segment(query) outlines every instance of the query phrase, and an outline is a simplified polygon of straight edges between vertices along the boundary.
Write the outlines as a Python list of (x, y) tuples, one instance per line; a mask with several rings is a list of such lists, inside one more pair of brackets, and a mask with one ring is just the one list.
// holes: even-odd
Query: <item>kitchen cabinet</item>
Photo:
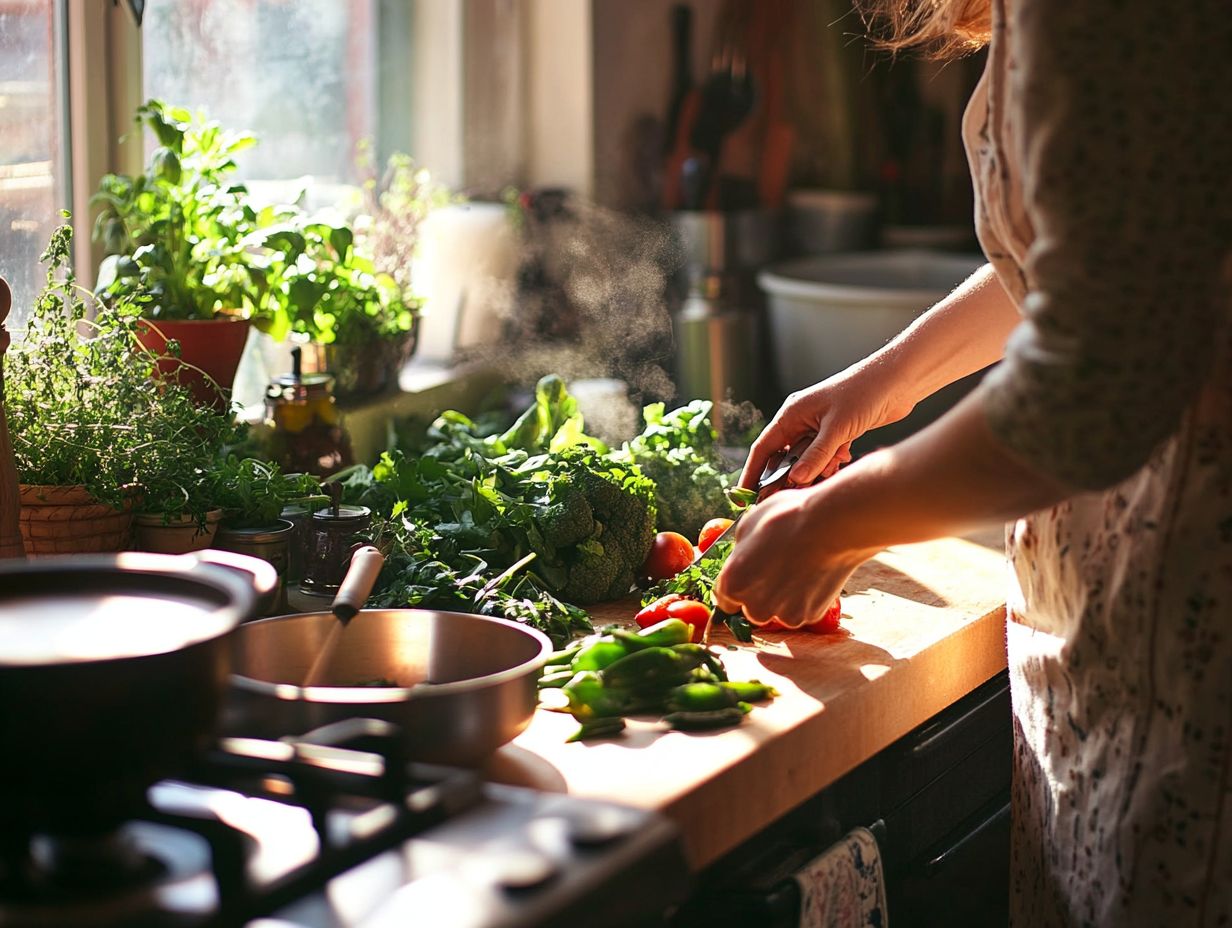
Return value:
[(799, 921), (800, 894), (793, 875), (855, 827), (869, 827), (878, 841), (887, 885), (887, 909), (895, 927), (1006, 923), (1007, 917), (1011, 729), (1008, 680), (1004, 671), (826, 788), (705, 869), (691, 898), (673, 917), (672, 928), (717, 928), (756, 925), (760, 928), (793, 928)]

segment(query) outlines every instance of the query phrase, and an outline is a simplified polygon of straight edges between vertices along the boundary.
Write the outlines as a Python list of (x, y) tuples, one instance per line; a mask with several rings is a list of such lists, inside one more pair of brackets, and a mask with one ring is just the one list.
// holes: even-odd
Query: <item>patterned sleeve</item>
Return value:
[(1017, 108), (1017, 140), (1026, 210), (1036, 236), (1024, 266), (1029, 291), (1023, 305), (1024, 320), (1007, 343), (1006, 361), (986, 379), (983, 402), (992, 429), (1011, 449), (1071, 487), (1105, 489), (1140, 469), (1157, 446), (1176, 431), (1207, 376), (1229, 319), (1228, 255), (1232, 250), (1232, 18), (1225, 0), (1188, 0), (1174, 5), (1142, 0), (1016, 0), (1007, 30), (1012, 67), (1009, 105)]

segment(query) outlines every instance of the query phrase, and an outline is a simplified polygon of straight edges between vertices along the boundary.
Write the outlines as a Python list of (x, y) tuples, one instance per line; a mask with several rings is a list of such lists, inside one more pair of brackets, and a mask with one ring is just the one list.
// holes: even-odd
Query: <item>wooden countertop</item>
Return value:
[[(1006, 666), (1003, 597), (1004, 564), (999, 534), (995, 538), (947, 539), (889, 549), (854, 573), (844, 592), (844, 634), (766, 633), (741, 646), (722, 628), (711, 637), (712, 646), (736, 646), (720, 653), (733, 680), (756, 678), (774, 685), (782, 694), (772, 702), (757, 706), (738, 728), (712, 733), (669, 732), (657, 721), (632, 720), (621, 738), (585, 743), (565, 743), (578, 724), (567, 714), (538, 710), (527, 730), (495, 756), (486, 772), (495, 779), (662, 811), (682, 828), (687, 858), (698, 871), (1000, 671)], [(631, 620), (633, 605), (617, 604), (592, 610), (596, 625)]]

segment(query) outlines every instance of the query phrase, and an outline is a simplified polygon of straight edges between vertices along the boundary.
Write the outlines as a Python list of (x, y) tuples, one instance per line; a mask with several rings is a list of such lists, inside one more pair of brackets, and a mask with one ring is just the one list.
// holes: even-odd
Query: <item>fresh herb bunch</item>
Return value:
[(215, 463), (210, 475), (209, 495), (215, 506), (223, 509), (223, 525), (232, 528), (258, 528), (276, 523), (285, 507), (297, 503), (327, 503), (329, 498), (322, 493), (319, 481), (311, 474), (286, 474), (274, 463), (255, 458), (245, 458), (229, 455)]
[(249, 201), (246, 187), (233, 179), (237, 154), (257, 142), (253, 135), (225, 130), (205, 117), (152, 99), (137, 109), (136, 125), (150, 128), (158, 142), (143, 172), (137, 175), (105, 174), (92, 201), (103, 205), (94, 225), (94, 239), (102, 243), (107, 256), (100, 266), (97, 287), (103, 298), (127, 297), (141, 300), (145, 316), (162, 319), (211, 319), (223, 312), (250, 317), (263, 329), (273, 322), (261, 297), (260, 284), (248, 259), (246, 237), (256, 230), (262, 217)]
[(153, 377), (159, 356), (142, 347), (137, 339), (139, 291), (124, 295), (108, 305), (99, 305), (93, 319), (88, 318), (88, 292), (77, 286), (70, 259), (72, 228), (65, 224), (54, 231), (41, 260), (47, 264), (46, 284), (35, 302), (25, 335), (11, 348), (6, 366), (5, 399), (20, 480), (25, 484), (81, 485), (101, 502), (119, 507), (127, 497), (137, 497), (142, 508), (158, 511), (178, 510), (201, 517), (208, 506), (199, 484), (200, 470), (230, 433), (228, 417), (197, 405), (187, 387)]
[[(398, 453), (386, 454), (374, 469), (358, 469), (345, 478), (349, 497), (390, 517), (390, 554), (374, 600), (382, 606), (426, 605), (507, 615), (540, 627), (558, 642), (590, 626), (578, 606), (628, 594), (654, 539), (654, 486), (634, 466), (610, 457), (598, 442), (586, 435), (574, 401), (558, 377), (545, 377), (537, 387), (535, 403), (503, 433), (488, 433), (461, 413), (450, 412), (437, 419), (429, 433), (433, 443), (413, 459)], [(473, 598), (482, 585), (520, 561), (526, 564), (482, 602)]]
[(688, 538), (696, 538), (704, 524), (711, 519), (729, 514), (731, 510), (725, 491), (734, 483), (734, 477), (719, 453), (716, 433), (711, 419), (712, 402), (696, 400), (669, 412), (662, 403), (649, 404), (643, 411), (645, 426), (641, 434), (625, 444), (619, 456), (637, 465), (655, 484), (659, 531), (676, 531)]

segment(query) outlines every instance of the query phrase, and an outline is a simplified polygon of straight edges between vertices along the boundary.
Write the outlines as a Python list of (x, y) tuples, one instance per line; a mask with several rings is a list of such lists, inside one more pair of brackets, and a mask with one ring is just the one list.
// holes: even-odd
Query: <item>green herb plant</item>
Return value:
[(19, 478), (24, 484), (82, 486), (99, 501), (116, 507), (133, 497), (141, 509), (203, 517), (209, 505), (201, 484), (209, 462), (232, 429), (228, 417), (196, 404), (186, 386), (153, 376), (159, 356), (141, 346), (136, 337), (141, 292), (134, 291), (97, 308), (90, 319), (90, 294), (76, 284), (70, 257), (72, 228), (65, 224), (54, 231), (42, 259), (47, 265), (46, 284), (35, 302), (26, 333), (12, 346), (6, 363), (5, 398)]
[(232, 454), (216, 462), (210, 473), (208, 493), (214, 505), (223, 510), (222, 524), (229, 528), (260, 528), (275, 524), (286, 506), (294, 504), (322, 505), (328, 502), (328, 497), (322, 493), (319, 481), (310, 474), (286, 474), (274, 463), (251, 457), (242, 458)]
[(92, 201), (102, 206), (94, 225), (94, 239), (102, 243), (107, 256), (100, 266), (97, 289), (106, 298), (140, 298), (145, 316), (160, 319), (211, 319), (220, 313), (250, 317), (260, 328), (278, 327), (263, 298), (261, 274), (248, 260), (246, 239), (263, 221), (272, 222), (272, 214), (262, 217), (250, 201), (245, 186), (235, 181), (236, 155), (257, 142), (253, 135), (226, 130), (199, 114), (152, 99), (137, 109), (136, 125), (150, 128), (158, 142), (143, 172), (137, 175), (105, 174)]

